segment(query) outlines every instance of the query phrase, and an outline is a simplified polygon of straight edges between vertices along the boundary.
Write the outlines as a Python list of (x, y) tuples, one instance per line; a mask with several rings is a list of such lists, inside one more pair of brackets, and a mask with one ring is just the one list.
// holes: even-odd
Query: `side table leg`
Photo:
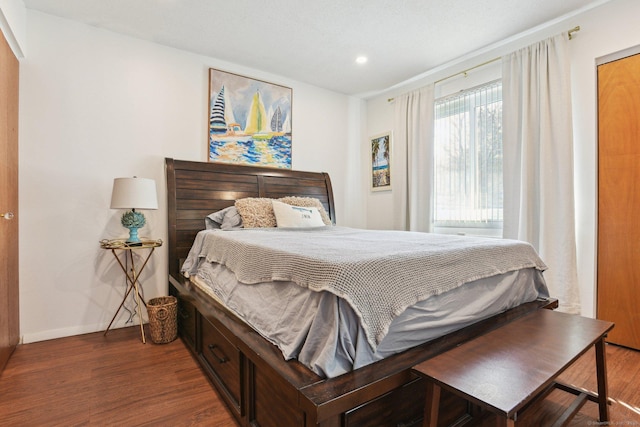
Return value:
[[(127, 270), (122, 262), (118, 256), (115, 249), (111, 249), (112, 254), (121, 268), (125, 275), (127, 287), (127, 290), (118, 308), (114, 314), (107, 328), (104, 332), (104, 336), (106, 336), (115, 319), (122, 308), (129, 294), (134, 287), (134, 283), (131, 279)], [(125, 260), (127, 255), (125, 251)], [(131, 255), (132, 260), (134, 255)]]
[(602, 336), (595, 344), (596, 365), (597, 375), (598, 394), (599, 414), (599, 420), (601, 423), (609, 421), (608, 392), (606, 365), (606, 359), (605, 336)]
[(117, 315), (121, 309), (125, 302), (128, 296), (133, 288), (133, 286), (129, 285), (124, 297), (120, 305), (111, 320), (107, 328), (104, 332), (105, 337), (106, 335), (113, 323)]
[(140, 303), (141, 298), (140, 297), (140, 293), (138, 283), (139, 276), (139, 272), (136, 272), (134, 261), (133, 252), (132, 254), (130, 250), (131, 260), (131, 268), (132, 280), (135, 290), (135, 299), (136, 301), (138, 314), (141, 333), (142, 342), (146, 345), (146, 340), (142, 315), (142, 307)]
[(139, 320), (140, 325), (142, 342), (146, 344), (146, 341), (144, 329), (142, 314), (142, 308), (140, 302), (140, 297), (138, 291), (138, 287), (137, 280), (135, 283), (137, 308)]

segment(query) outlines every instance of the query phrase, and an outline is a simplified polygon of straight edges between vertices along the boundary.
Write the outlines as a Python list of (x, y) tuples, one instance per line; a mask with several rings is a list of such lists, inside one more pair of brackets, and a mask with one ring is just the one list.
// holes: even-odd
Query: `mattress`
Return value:
[(218, 300), (265, 338), (280, 349), (285, 359), (296, 359), (322, 377), (334, 377), (403, 351), (524, 303), (549, 297), (541, 269), (525, 268), (471, 281), (446, 292), (431, 296), (410, 306), (392, 320), (387, 333), (374, 349), (370, 346), (360, 318), (350, 303), (336, 294), (326, 291), (315, 291), (290, 281), (265, 281), (249, 285), (238, 280), (234, 271), (223, 265), (192, 253), (186, 263), (193, 282), (205, 292)]

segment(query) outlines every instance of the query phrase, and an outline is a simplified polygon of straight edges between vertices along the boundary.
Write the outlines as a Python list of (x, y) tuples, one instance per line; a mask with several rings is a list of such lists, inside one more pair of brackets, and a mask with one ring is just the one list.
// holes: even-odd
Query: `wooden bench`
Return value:
[[(561, 416), (555, 425), (564, 425), (577, 413), (587, 400), (598, 402), (600, 423), (609, 421), (604, 337), (613, 327), (614, 323), (541, 309), (414, 366), (414, 371), (427, 378), (427, 387), (424, 426), (437, 426), (440, 395), (441, 388), (447, 389), (472, 403), (497, 415), (497, 426), (514, 426), (520, 412), (536, 399), (543, 398), (555, 388), (577, 395), (576, 399)], [(598, 394), (574, 388), (556, 381), (557, 377), (569, 366), (595, 344)]]

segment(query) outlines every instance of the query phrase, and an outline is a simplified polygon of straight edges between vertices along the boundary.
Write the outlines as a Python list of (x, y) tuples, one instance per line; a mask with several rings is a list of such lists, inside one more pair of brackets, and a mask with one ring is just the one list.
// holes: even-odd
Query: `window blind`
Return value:
[(501, 228), (503, 219), (502, 150), (502, 84), (500, 79), (489, 83), (435, 100), (435, 134), (434, 219), (436, 227), (448, 227)]

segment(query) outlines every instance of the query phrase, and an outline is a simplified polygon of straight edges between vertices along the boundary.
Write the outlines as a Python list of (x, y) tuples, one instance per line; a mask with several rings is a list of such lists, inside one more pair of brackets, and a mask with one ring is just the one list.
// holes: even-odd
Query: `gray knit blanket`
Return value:
[[(544, 271), (546, 267), (531, 245), (520, 241), (399, 231), (374, 231), (331, 226), (309, 229), (249, 229), (230, 231), (204, 231), (199, 234), (192, 248), (190, 258), (204, 258), (208, 261), (222, 264), (234, 272), (238, 281), (249, 284), (271, 281), (291, 281), (315, 291), (328, 291), (346, 300), (358, 315), (373, 351), (386, 335), (392, 321), (408, 307), (431, 296), (445, 292), (475, 280), (525, 268), (534, 268)], [(195, 262), (188, 260), (182, 268), (188, 270)]]

